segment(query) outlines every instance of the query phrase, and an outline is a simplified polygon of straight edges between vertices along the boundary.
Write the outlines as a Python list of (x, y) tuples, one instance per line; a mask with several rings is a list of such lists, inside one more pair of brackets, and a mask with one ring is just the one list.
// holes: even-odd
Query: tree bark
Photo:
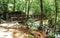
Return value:
[(55, 12), (56, 10), (55, 15), (55, 27), (54, 25), (55, 30), (54, 30), (56, 34), (56, 30), (57, 18), (57, 13), (58, 11), (57, 0), (55, 0)]
[[(42, 18), (43, 11), (43, 7), (42, 0), (40, 0), (40, 7), (41, 11), (40, 16), (40, 26), (44, 26), (43, 25), (43, 21), (42, 19), (43, 17)], [(44, 27), (42, 27), (42, 28), (43, 28)]]

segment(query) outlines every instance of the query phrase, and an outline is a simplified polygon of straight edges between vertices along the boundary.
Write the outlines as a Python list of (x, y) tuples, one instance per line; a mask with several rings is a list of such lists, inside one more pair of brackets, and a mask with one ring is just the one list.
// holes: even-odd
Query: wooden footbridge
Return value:
[(32, 18), (40, 20), (41, 16), (42, 17), (45, 19), (47, 19), (49, 17), (45, 18), (47, 17), (44, 15), (40, 16), (42, 15), (26, 15), (26, 14), (22, 12), (23, 13), (17, 12), (13, 12), (15, 13), (9, 13), (10, 19), (13, 21), (24, 21), (28, 19), (28, 18)]

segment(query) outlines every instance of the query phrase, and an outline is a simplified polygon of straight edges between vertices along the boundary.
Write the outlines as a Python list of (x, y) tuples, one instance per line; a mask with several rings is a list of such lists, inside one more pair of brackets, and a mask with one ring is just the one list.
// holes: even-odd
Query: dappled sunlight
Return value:
[(4, 23), (0, 24), (0, 26), (7, 27), (12, 27), (20, 25), (16, 22), (12, 22), (10, 23)]
[[(0, 28), (0, 38), (24, 38), (28, 36), (28, 34), (24, 33), (23, 32), (18, 30), (19, 29), (15, 29), (9, 28), (9, 29), (6, 27), (13, 27), (17, 25), (18, 27), (18, 23), (13, 23), (15, 22), (11, 23), (4, 23), (0, 24), (0, 26), (3, 26), (1, 27)], [(7, 28), (4, 28), (5, 27)], [(16, 26), (16, 28), (17, 28), (17, 27)]]
[[(29, 38), (28, 36), (31, 34), (36, 38), (46, 38), (47, 36), (43, 31), (35, 31), (35, 30), (28, 29), (25, 25), (24, 27), (20, 27), (20, 28), (14, 27), (15, 25), (18, 26), (19, 24), (17, 22), (13, 22), (13, 23), (2, 23), (2, 24), (0, 24), (0, 26), (2, 26), (2, 27), (0, 27), (0, 38)], [(6, 28), (7, 27), (9, 26), (9, 27), (13, 27), (13, 28)], [(24, 28), (26, 31), (24, 31)], [(11, 25), (11, 26), (10, 25)], [(5, 27), (5, 28), (4, 28)], [(14, 28), (14, 29), (13, 28)]]
[(0, 38), (60, 38), (60, 0), (0, 0)]
[(12, 35), (12, 33), (10, 32), (0, 32), (0, 38), (13, 38)]

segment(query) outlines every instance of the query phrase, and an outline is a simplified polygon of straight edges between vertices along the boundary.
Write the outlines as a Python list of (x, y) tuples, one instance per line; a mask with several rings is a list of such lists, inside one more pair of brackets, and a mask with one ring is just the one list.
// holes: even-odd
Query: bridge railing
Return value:
[(33, 18), (40, 19), (40, 15), (27, 15), (15, 14), (11, 14), (10, 17), (11, 20), (16, 21), (20, 21), (27, 20), (28, 17), (26, 16), (29, 16), (29, 18)]

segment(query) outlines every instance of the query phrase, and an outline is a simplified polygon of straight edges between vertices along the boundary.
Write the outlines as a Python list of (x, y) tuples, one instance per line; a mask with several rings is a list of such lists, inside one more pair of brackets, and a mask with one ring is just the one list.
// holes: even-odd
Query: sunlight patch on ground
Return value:
[(13, 38), (12, 35), (12, 33), (10, 32), (0, 32), (0, 38)]
[(14, 23), (4, 23), (0, 24), (0, 26), (7, 27), (12, 27), (20, 25), (16, 22), (12, 22)]
[[(13, 22), (9, 23), (4, 23), (0, 24), (0, 26), (3, 26), (1, 27), (0, 28), (0, 38), (28, 38), (28, 34), (25, 33), (20, 30), (16, 29), (9, 28), (9, 29), (3, 27), (12, 27), (16, 26), (20, 25), (16, 22), (12, 23)], [(17, 28), (18, 27), (16, 27), (16, 28)]]

